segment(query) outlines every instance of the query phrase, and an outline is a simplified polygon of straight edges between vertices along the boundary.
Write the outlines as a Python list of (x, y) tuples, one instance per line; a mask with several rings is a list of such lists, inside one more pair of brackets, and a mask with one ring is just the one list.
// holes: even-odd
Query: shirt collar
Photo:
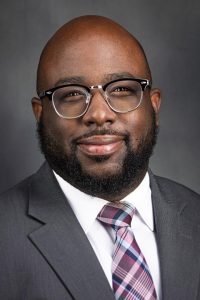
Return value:
[(136, 189), (125, 197), (125, 198), (120, 201), (124, 202), (128, 202), (129, 203), (137, 209), (138, 215), (141, 219), (149, 228), (152, 232), (154, 229), (154, 224), (153, 211), (151, 195), (150, 182), (149, 175), (147, 172), (146, 174), (142, 181)]
[[(79, 222), (86, 234), (89, 230), (96, 219), (97, 215), (103, 207), (108, 201), (100, 198), (94, 197), (90, 195), (86, 194), (74, 187), (53, 171), (56, 178), (63, 192), (68, 200), (71, 207)], [(137, 188), (127, 196), (120, 201), (127, 202), (134, 206), (138, 212), (138, 214), (141, 219), (150, 229), (152, 231), (154, 230), (153, 213), (152, 203), (151, 198), (151, 193), (149, 181), (149, 176), (147, 172), (145, 177)]]

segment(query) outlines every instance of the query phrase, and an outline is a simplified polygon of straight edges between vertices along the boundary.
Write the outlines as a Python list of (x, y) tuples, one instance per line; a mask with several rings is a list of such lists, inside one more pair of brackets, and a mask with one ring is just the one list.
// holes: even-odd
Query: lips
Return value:
[(96, 135), (81, 139), (78, 142), (78, 147), (80, 151), (89, 156), (95, 156), (110, 155), (116, 152), (121, 148), (124, 141), (124, 137), (123, 136), (109, 135)]

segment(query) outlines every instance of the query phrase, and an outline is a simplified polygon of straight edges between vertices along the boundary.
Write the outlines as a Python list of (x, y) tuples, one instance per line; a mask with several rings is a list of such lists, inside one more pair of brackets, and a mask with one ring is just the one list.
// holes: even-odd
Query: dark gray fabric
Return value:
[[(0, 299), (9, 300), (62, 300), (66, 299), (85, 300), (115, 300), (107, 280), (92, 248), (80, 225), (47, 164), (44, 164), (38, 172), (7, 192), (1, 195), (0, 202)], [(157, 177), (150, 173), (156, 232), (160, 261), (163, 292), (163, 300), (195, 300), (200, 299), (199, 290), (199, 282), (200, 260), (199, 256), (200, 240), (199, 228), (200, 222), (200, 196), (182, 186), (168, 180)]]
[(163, 300), (195, 300), (200, 299), (199, 290), (200, 260), (200, 196), (187, 188), (172, 181), (159, 177), (154, 177), (151, 172), (150, 174), (155, 223), (156, 237), (158, 246), (158, 250), (160, 262), (163, 296)]

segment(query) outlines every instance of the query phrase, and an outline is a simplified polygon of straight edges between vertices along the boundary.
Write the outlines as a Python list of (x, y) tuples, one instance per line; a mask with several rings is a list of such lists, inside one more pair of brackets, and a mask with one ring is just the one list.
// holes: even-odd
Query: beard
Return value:
[[(158, 128), (156, 124), (155, 112), (153, 110), (152, 115), (152, 124), (145, 138), (141, 139), (140, 142), (135, 150), (131, 149), (129, 134), (126, 134), (125, 141), (127, 150), (123, 161), (120, 165), (118, 171), (114, 174), (110, 173), (103, 176), (91, 175), (87, 172), (87, 169), (83, 169), (76, 155), (76, 142), (72, 143), (71, 154), (67, 155), (62, 145), (58, 141), (55, 135), (48, 131), (44, 124), (42, 115), (37, 127), (37, 132), (41, 151), (44, 155), (48, 163), (53, 170), (65, 180), (78, 189), (90, 195), (105, 199), (114, 199), (125, 193), (132, 187), (136, 187), (143, 177), (148, 167), (149, 159), (153, 152), (153, 148), (156, 143)], [(109, 130), (96, 130), (89, 134), (91, 135), (114, 134), (118, 135), (119, 133)], [(99, 163), (99, 169), (102, 161), (106, 161), (110, 157), (104, 156), (99, 157), (93, 157), (96, 163)]]

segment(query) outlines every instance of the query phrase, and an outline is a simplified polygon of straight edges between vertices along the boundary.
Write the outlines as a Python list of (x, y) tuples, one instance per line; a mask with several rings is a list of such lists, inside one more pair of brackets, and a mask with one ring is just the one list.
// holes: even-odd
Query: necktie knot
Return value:
[(97, 219), (106, 224), (111, 225), (113, 229), (117, 230), (122, 227), (127, 227), (131, 225), (132, 218), (134, 214), (135, 210), (130, 204), (126, 203), (109, 203), (104, 206), (100, 212), (97, 217)]

